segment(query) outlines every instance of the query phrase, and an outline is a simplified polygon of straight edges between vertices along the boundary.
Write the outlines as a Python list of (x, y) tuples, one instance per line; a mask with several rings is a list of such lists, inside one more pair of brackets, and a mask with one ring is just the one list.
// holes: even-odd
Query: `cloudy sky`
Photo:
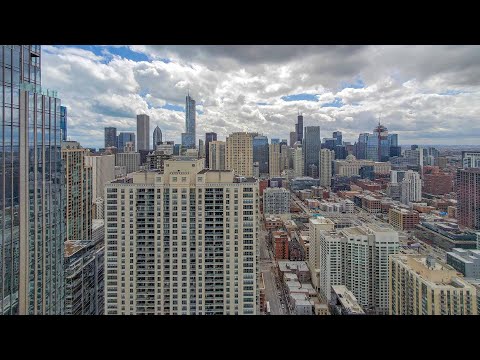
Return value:
[(217, 132), (221, 140), (234, 131), (255, 131), (273, 138), (289, 138), (289, 132), (293, 131), (298, 110), (304, 114), (304, 125), (320, 125), (322, 137), (331, 137), (332, 131), (341, 130), (345, 141), (355, 141), (361, 132), (371, 132), (379, 117), (390, 132), (399, 134), (400, 144), (478, 144), (480, 133), (480, 46), (211, 46), (170, 46), (148, 45), (118, 46), (42, 46), (42, 86), (58, 90), (63, 105), (68, 107), (68, 134), (70, 139), (79, 141), (85, 147), (103, 147), (103, 127), (116, 126), (118, 131), (136, 131), (136, 114), (145, 113), (151, 117), (151, 133), (157, 124), (167, 140), (180, 141), (180, 134), (185, 131), (185, 97), (188, 87), (197, 104), (197, 141), (207, 132)]

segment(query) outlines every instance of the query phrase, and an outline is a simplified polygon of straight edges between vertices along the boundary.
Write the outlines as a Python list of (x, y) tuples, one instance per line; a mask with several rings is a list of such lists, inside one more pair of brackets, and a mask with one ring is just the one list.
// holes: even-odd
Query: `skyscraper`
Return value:
[(61, 106), (60, 109), (60, 127), (62, 131), (62, 140), (65, 141), (67, 140), (67, 109), (65, 106)]
[(160, 145), (162, 142), (162, 132), (158, 125), (155, 127), (153, 134), (153, 149), (155, 150), (157, 145)]
[(137, 150), (140, 151), (140, 150), (149, 151), (150, 149), (150, 141), (149, 143), (150, 137), (149, 116), (145, 114), (139, 114), (141, 115), (137, 115)]
[(411, 202), (417, 202), (421, 201), (422, 197), (422, 182), (419, 173), (411, 170), (405, 172), (401, 187), (401, 202), (405, 204), (409, 204)]
[(209, 146), (210, 142), (215, 141), (217, 141), (217, 134), (214, 132), (209, 132), (205, 134), (205, 155), (206, 153), (205, 166), (206, 168), (210, 168), (209, 157)]
[(304, 166), (303, 151), (301, 146), (299, 146), (294, 149), (293, 156), (293, 165), (294, 173), (295, 177), (303, 177), (304, 173)]
[(269, 152), (268, 137), (262, 135), (258, 135), (253, 138), (253, 162), (258, 162), (259, 166), (259, 174), (269, 174)]
[(229, 135), (226, 140), (226, 168), (229, 170), (234, 170), (235, 175), (244, 176), (253, 176), (253, 137), (257, 135), (256, 133), (236, 132)]
[(280, 161), (280, 144), (270, 144), (269, 147), (269, 176), (271, 177), (280, 176), (281, 172), (280, 166), (281, 162)]
[(303, 133), (304, 129), (303, 122), (303, 115), (299, 114), (298, 113), (297, 122), (295, 125), (295, 129), (297, 134), (297, 141), (302, 142), (303, 142)]
[(196, 140), (196, 104), (195, 100), (191, 98), (189, 94), (186, 97), (186, 132), (182, 134), (182, 147), (187, 148), (195, 148)]
[[(305, 128), (304, 147), (303, 145), (304, 155), (304, 167), (305, 175), (314, 177), (315, 174), (309, 173), (309, 169), (315, 169), (310, 165), (315, 165), (315, 168), (318, 170), (320, 149), (321, 149), (320, 128), (319, 126), (307, 126)], [(318, 172), (317, 170), (317, 178), (318, 176)]]
[(3, 81), (0, 80), (0, 92), (4, 94), (0, 103), (0, 126), (3, 134), (0, 138), (0, 191), (0, 217), (2, 221), (0, 228), (0, 267), (1, 271), (0, 290), (0, 314), (64, 314), (64, 242), (66, 238), (65, 213), (65, 176), (61, 155), (61, 143), (62, 131), (60, 127), (61, 104), (55, 91), (41, 88), (41, 45), (0, 45), (0, 72), (3, 76)]
[(114, 127), (105, 127), (104, 130), (104, 146), (105, 148), (110, 147), (117, 147), (117, 129)]
[(480, 168), (480, 151), (462, 151), (462, 165), (464, 169), (469, 168)]
[(342, 134), (342, 132), (340, 131), (336, 131), (334, 132), (333, 132), (332, 136), (335, 140), (335, 145), (343, 145)]
[(211, 170), (226, 170), (226, 165), (225, 163), (226, 159), (226, 143), (223, 141), (211, 141), (209, 148), (209, 165)]
[(457, 217), (459, 225), (472, 229), (480, 229), (480, 168), (468, 168), (457, 170)]
[(321, 149), (320, 152), (319, 174), (320, 180), (320, 185), (326, 187), (331, 187), (332, 169), (332, 162), (335, 158), (335, 152), (331, 150), (327, 149)]
[(74, 141), (66, 141), (62, 143), (62, 156), (65, 166), (65, 172), (66, 194), (67, 201), (66, 212), (67, 240), (89, 240), (92, 236), (92, 222), (93, 218), (92, 211), (93, 200), (92, 173), (92, 167), (85, 162), (85, 157), (88, 153), (88, 150), (82, 148), (78, 142)]
[(297, 141), (297, 133), (295, 132), (290, 132), (290, 147), (293, 147), (294, 145)]
[[(236, 179), (232, 171), (208, 170), (203, 168), (203, 159), (193, 160), (165, 160), (164, 172), (141, 172), (134, 174), (131, 182), (115, 181), (106, 186), (106, 192), (111, 204), (107, 210), (105, 228), (113, 230), (110, 241), (106, 239), (106, 257), (105, 270), (107, 268), (105, 314), (196, 314), (200, 315), (221, 314), (257, 314), (259, 302), (257, 281), (258, 271), (258, 181), (251, 178)], [(129, 267), (126, 272), (123, 268), (125, 258)], [(122, 202), (127, 202), (123, 217)], [(236, 208), (234, 200), (243, 205)], [(153, 218), (147, 209), (153, 209)], [(177, 203), (180, 211), (173, 210)], [(219, 207), (225, 211), (216, 211)]]
[(118, 145), (117, 147), (119, 152), (123, 152), (124, 150), (125, 145), (126, 147), (127, 142), (133, 142), (135, 149), (135, 133), (133, 132), (120, 132), (118, 135), (117, 140), (118, 138)]
[(93, 217), (96, 219), (103, 219), (103, 210), (98, 208), (97, 209), (97, 204), (101, 204), (104, 199), (104, 187), (107, 182), (115, 179), (115, 155), (111, 154), (109, 155), (105, 154), (103, 155), (94, 155), (85, 157), (85, 163), (92, 168), (92, 200), (94, 204), (93, 211)]
[[(203, 139), (199, 139), (198, 152), (199, 159), (200, 158), (205, 158), (205, 146), (204, 141)], [(206, 162), (206, 159), (205, 160)]]

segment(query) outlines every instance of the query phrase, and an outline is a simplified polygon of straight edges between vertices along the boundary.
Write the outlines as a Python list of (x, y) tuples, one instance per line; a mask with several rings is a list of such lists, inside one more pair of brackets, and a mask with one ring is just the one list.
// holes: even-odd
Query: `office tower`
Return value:
[(457, 170), (457, 216), (459, 225), (473, 229), (480, 229), (480, 168), (468, 168)]
[(290, 214), (290, 191), (284, 188), (267, 188), (263, 193), (263, 209), (265, 214)]
[(114, 127), (105, 127), (104, 130), (104, 146), (105, 148), (112, 147), (117, 147), (117, 137), (116, 132), (117, 134), (117, 129)]
[(103, 219), (103, 209), (104, 187), (107, 182), (115, 179), (115, 155), (93, 155), (89, 156), (85, 156), (85, 164), (92, 168), (92, 197), (93, 207), (92, 211), (94, 219)]
[(155, 150), (157, 145), (158, 145), (162, 144), (162, 132), (158, 125), (155, 127), (153, 134), (153, 150)]
[(148, 151), (150, 150), (150, 128), (149, 123), (150, 125), (150, 119), (148, 115), (144, 114), (139, 114), (141, 115), (137, 115), (137, 151), (143, 150)]
[(173, 142), (172, 142), (166, 141), (168, 142), (164, 142), (156, 147), (156, 151), (160, 151), (164, 153), (166, 155), (173, 155), (174, 153), (174, 146)]
[(280, 139), (276, 138), (272, 138), (271, 140), (271, 144), (280, 144)]
[(332, 169), (332, 163), (335, 158), (335, 152), (328, 149), (320, 149), (319, 175), (320, 179), (320, 185), (326, 187), (331, 187)]
[(288, 147), (288, 143), (287, 139), (282, 139), (279, 143), (281, 147), (284, 145)]
[(294, 145), (297, 141), (297, 134), (294, 130), (294, 132), (290, 132), (290, 147), (294, 147)]
[(282, 142), (281, 141), (280, 148), (280, 170), (281, 174), (284, 170), (288, 170), (289, 168), (289, 149), (288, 145)]
[(60, 106), (60, 126), (62, 133), (62, 139), (63, 141), (67, 141), (67, 108), (64, 106)]
[(342, 285), (332, 285), (331, 288), (331, 294), (329, 304), (328, 304), (331, 315), (364, 315), (365, 313), (359, 304), (356, 298), (350, 290), (346, 286)]
[(334, 149), (335, 154), (335, 158), (340, 160), (342, 159), (346, 159), (347, 154), (346, 147), (343, 145), (336, 145)]
[(390, 257), (389, 266), (390, 280), (389, 293), (390, 315), (477, 315), (476, 288), (458, 276), (457, 272), (443, 264), (436, 262), (434, 258), (417, 255), (398, 255)]
[(127, 142), (132, 142), (135, 149), (135, 133), (133, 132), (120, 132), (117, 137), (118, 141), (117, 148), (120, 152), (124, 151), (125, 146)]
[(91, 239), (85, 240), (65, 241), (65, 315), (104, 315), (104, 252), (103, 235), (99, 242)]
[(226, 165), (225, 163), (226, 159), (226, 142), (222, 141), (211, 141), (209, 144), (209, 162), (211, 170), (226, 170)]
[[(359, 137), (355, 147), (355, 157), (360, 160), (365, 159), (367, 159), (367, 145), (369, 133), (362, 133), (358, 135), (360, 136)], [(373, 160), (376, 161), (376, 159)]]
[(259, 166), (259, 174), (264, 175), (269, 173), (269, 150), (268, 137), (262, 135), (258, 135), (253, 138), (253, 161), (258, 162)]
[(269, 175), (270, 177), (279, 176), (281, 175), (280, 162), (280, 144), (270, 144), (269, 147)]
[(298, 113), (297, 119), (297, 123), (295, 124), (295, 128), (297, 135), (297, 141), (303, 143), (304, 133), (303, 134), (304, 129), (303, 122), (303, 115), (299, 114)]
[(404, 152), (404, 156), (406, 159), (410, 159), (413, 165), (416, 166), (420, 172), (423, 166), (423, 148), (419, 148), (418, 145), (415, 149), (405, 150)]
[(324, 138), (323, 141), (322, 145), (321, 143), (321, 148), (323, 148), (331, 150), (335, 150), (336, 144), (336, 139), (334, 138)]
[(182, 134), (182, 147), (187, 148), (195, 148), (196, 138), (196, 105), (195, 100), (191, 98), (189, 94), (186, 97), (186, 132)]
[(62, 132), (60, 125), (61, 103), (55, 91), (41, 87), (41, 45), (0, 45), (0, 128), (2, 132), (0, 139), (0, 218), (2, 222), (0, 229), (0, 314), (64, 314), (64, 281), (63, 260), (64, 242), (66, 238), (65, 213), (65, 176), (61, 154), (61, 144)]
[[(166, 160), (164, 172), (140, 172), (133, 174), (132, 182), (115, 181), (106, 186), (107, 197), (111, 202), (111, 209), (106, 211), (106, 268), (110, 271), (106, 286), (105, 314), (257, 314), (259, 301), (257, 288), (258, 266), (258, 181), (251, 178), (235, 177), (233, 171), (204, 170), (202, 160)], [(234, 210), (234, 200), (243, 205)], [(123, 275), (123, 266), (129, 268)], [(121, 212), (125, 202), (125, 215)]]
[(464, 169), (469, 168), (480, 168), (480, 151), (462, 151), (462, 165)]
[(199, 158), (205, 158), (205, 148), (204, 141), (201, 139), (199, 139), (198, 154)]
[(334, 132), (333, 132), (332, 136), (335, 140), (335, 145), (343, 145), (342, 134), (342, 132), (340, 131), (336, 131)]
[(377, 159), (374, 160), (381, 162), (384, 161), (388, 161), (389, 155), (390, 150), (388, 149), (390, 148), (388, 138), (388, 129), (379, 122), (377, 127), (373, 130), (374, 136), (376, 137), (377, 141)]
[(391, 170), (390, 173), (390, 182), (393, 183), (401, 183), (405, 175), (406, 171), (400, 170)]
[(65, 166), (66, 204), (66, 211), (65, 211), (67, 231), (67, 236), (66, 240), (89, 240), (92, 236), (92, 222), (93, 218), (92, 211), (93, 200), (92, 195), (93, 190), (92, 167), (86, 164), (85, 157), (88, 153), (88, 150), (82, 148), (78, 142), (74, 141), (66, 141), (62, 143), (62, 156)]
[(303, 146), (304, 154), (304, 169), (307, 176), (311, 176), (308, 171), (312, 168), (311, 165), (315, 165), (318, 171), (320, 148), (321, 150), (320, 130), (320, 126), (306, 126), (305, 129), (305, 133)]
[(217, 134), (214, 132), (207, 132), (205, 135), (205, 158), (206, 156), (205, 162), (205, 166), (206, 168), (210, 168), (209, 157), (210, 152), (209, 148), (209, 144), (213, 141), (217, 141)]
[(182, 145), (180, 144), (174, 144), (174, 146), (173, 155), (178, 156), (181, 154), (182, 150)]
[(118, 166), (125, 166), (127, 174), (138, 171), (141, 163), (140, 154), (141, 153), (135, 152), (131, 152), (127, 153), (117, 153), (115, 156), (115, 165)]
[(243, 132), (236, 132), (229, 135), (226, 140), (226, 169), (235, 171), (235, 175), (248, 177), (253, 176), (253, 137), (258, 134)]
[(318, 292), (320, 288), (320, 264), (321, 259), (320, 248), (320, 232), (327, 231), (325, 232), (334, 231), (335, 225), (332, 220), (324, 217), (311, 217), (309, 220), (309, 237), (310, 241), (309, 250), (308, 264), (311, 274), (312, 284)]
[(453, 178), (452, 174), (446, 173), (441, 172), (439, 167), (433, 166), (425, 166), (423, 169), (423, 192), (428, 194), (435, 195), (442, 195), (447, 194), (453, 191)]
[(303, 151), (301, 146), (297, 146), (293, 151), (294, 151), (293, 156), (293, 166), (295, 177), (303, 177), (304, 173), (304, 166)]
[(402, 181), (401, 190), (401, 202), (404, 204), (408, 204), (411, 202), (417, 202), (421, 201), (422, 197), (422, 182), (419, 173), (411, 170), (407, 170)]

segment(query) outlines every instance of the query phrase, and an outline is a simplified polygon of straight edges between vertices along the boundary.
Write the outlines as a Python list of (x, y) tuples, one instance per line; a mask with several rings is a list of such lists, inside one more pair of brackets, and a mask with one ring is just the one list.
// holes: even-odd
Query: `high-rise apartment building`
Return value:
[(441, 172), (439, 167), (435, 166), (425, 166), (423, 169), (423, 185), (422, 192), (433, 195), (443, 195), (449, 193), (453, 191), (453, 175), (449, 173), (445, 173)]
[(155, 150), (157, 145), (161, 145), (162, 143), (162, 132), (158, 125), (155, 127), (153, 134), (153, 149)]
[(460, 226), (474, 229), (480, 229), (480, 168), (468, 168), (457, 170), (457, 218)]
[(404, 204), (408, 204), (411, 202), (417, 202), (421, 201), (422, 197), (422, 181), (419, 173), (411, 170), (405, 172), (401, 187), (401, 202)]
[(236, 175), (249, 177), (253, 176), (253, 138), (258, 134), (243, 132), (236, 132), (229, 135), (226, 140), (226, 169), (234, 171)]
[(333, 161), (335, 158), (335, 152), (331, 150), (327, 149), (320, 149), (319, 175), (320, 181), (320, 185), (326, 187), (330, 187), (331, 185)]
[(41, 45), (0, 45), (0, 97), (0, 128), (3, 134), (0, 138), (0, 217), (2, 221), (0, 228), (0, 270), (0, 314), (64, 314), (64, 275), (63, 260), (64, 242), (66, 238), (65, 213), (65, 177), (61, 154), (61, 103), (55, 91), (41, 88)]
[(462, 151), (462, 165), (464, 169), (469, 168), (480, 168), (480, 151)]
[(280, 168), (281, 161), (280, 144), (270, 144), (268, 153), (269, 155), (269, 176), (271, 177), (280, 176), (281, 174), (281, 166)]
[(210, 152), (209, 144), (213, 141), (217, 141), (217, 134), (214, 132), (207, 132), (205, 135), (205, 158), (206, 156), (205, 162), (205, 166), (206, 168), (210, 168), (209, 156)]
[(222, 141), (211, 141), (209, 144), (209, 165), (211, 170), (226, 170), (225, 160), (226, 162), (226, 142)]
[(92, 214), (94, 219), (103, 219), (103, 209), (104, 187), (107, 182), (115, 179), (115, 155), (97, 155), (85, 156), (85, 165), (91, 167), (92, 171), (92, 199), (93, 205)]
[(85, 156), (90, 152), (86, 149), (83, 149), (77, 141), (66, 141), (62, 143), (62, 159), (64, 160), (65, 168), (66, 200), (66, 211), (65, 211), (67, 231), (67, 240), (86, 240), (91, 239), (92, 233), (92, 224), (93, 216), (92, 212), (93, 200), (93, 188), (92, 167), (85, 162)]
[(117, 141), (117, 147), (119, 152), (120, 152), (124, 151), (125, 145), (126, 147), (127, 142), (132, 142), (134, 145), (134, 150), (135, 148), (135, 133), (133, 132), (121, 132), (118, 134)]
[(264, 175), (269, 173), (269, 150), (268, 137), (261, 135), (256, 135), (253, 139), (253, 161), (258, 162), (259, 168), (259, 175), (263, 174)]
[(114, 127), (105, 127), (104, 130), (104, 146), (105, 148), (112, 147), (117, 147), (117, 129)]
[(329, 232), (334, 230), (335, 225), (331, 219), (326, 218), (318, 216), (320, 217), (313, 217), (309, 219), (309, 237), (310, 241), (309, 250), (308, 265), (311, 273), (311, 277), (312, 283), (318, 292), (320, 288), (320, 256), (321, 258), (320, 249), (320, 232)]
[(63, 141), (67, 141), (67, 108), (64, 106), (60, 106), (60, 128), (62, 132), (62, 139)]
[(303, 151), (301, 146), (297, 146), (293, 151), (293, 168), (295, 177), (303, 177), (304, 171), (304, 166)]
[(313, 177), (318, 179), (318, 176), (311, 176), (316, 174), (309, 173), (309, 170), (313, 168), (311, 165), (315, 165), (318, 173), (319, 158), (321, 146), (320, 131), (320, 126), (306, 126), (305, 129), (305, 133), (303, 145), (304, 157), (304, 167), (305, 175)]
[[(139, 114), (141, 115), (137, 115), (137, 151), (150, 151), (150, 119), (148, 115), (144, 114)], [(119, 150), (123, 152), (123, 149)]]
[(164, 172), (140, 172), (133, 174), (132, 181), (118, 180), (106, 185), (107, 205), (105, 229), (106, 257), (106, 297), (105, 314), (257, 314), (259, 300), (257, 288), (258, 264), (258, 181), (252, 178), (235, 177), (233, 171), (203, 169), (203, 159), (193, 160), (177, 160), (166, 160)]
[(393, 183), (401, 183), (403, 180), (406, 171), (400, 170), (391, 170), (390, 173), (390, 182)]
[(196, 103), (194, 99), (188, 94), (186, 97), (186, 132), (182, 134), (182, 148), (195, 148), (196, 142)]
[(443, 264), (437, 262), (432, 258), (421, 255), (398, 255), (390, 257), (389, 266), (389, 308), (389, 315), (477, 315), (476, 292), (475, 287), (462, 279), (456, 271)]
[(103, 235), (99, 242), (92, 239), (84, 240), (67, 241), (65, 244), (65, 315), (104, 315), (104, 246)]
[(290, 213), (290, 191), (284, 188), (267, 188), (263, 193), (263, 212), (266, 214), (286, 214)]

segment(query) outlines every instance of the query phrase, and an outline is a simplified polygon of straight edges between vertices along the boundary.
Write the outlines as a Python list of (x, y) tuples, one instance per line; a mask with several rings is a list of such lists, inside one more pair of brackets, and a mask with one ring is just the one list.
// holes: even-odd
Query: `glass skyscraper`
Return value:
[(258, 135), (253, 138), (253, 162), (259, 162), (259, 174), (269, 174), (269, 154), (268, 137), (262, 135)]
[(61, 143), (62, 139), (60, 99), (56, 97), (56, 92), (41, 88), (41, 47), (37, 45), (1, 45), (0, 53), (0, 186), (2, 190), (0, 198), (0, 314), (62, 314), (64, 310), (64, 242), (66, 237), (65, 216), (65, 196), (64, 171), (61, 153)]
[(209, 132), (205, 134), (205, 155), (206, 153), (205, 162), (205, 167), (208, 168), (209, 168), (210, 164), (209, 163), (209, 146), (210, 142), (215, 141), (217, 141), (217, 134), (214, 132)]
[[(315, 168), (310, 165), (316, 165), (318, 171), (319, 157), (321, 147), (320, 130), (320, 126), (306, 126), (305, 129), (303, 146), (304, 154), (304, 171), (307, 176), (315, 177), (314, 175)], [(318, 172), (317, 170), (317, 176), (318, 178)]]
[(127, 142), (133, 142), (134, 146), (134, 150), (135, 148), (135, 133), (133, 132), (121, 132), (118, 134), (117, 141), (118, 145), (117, 146), (119, 152), (123, 152), (124, 150), (124, 148)]
[(104, 130), (104, 146), (105, 148), (110, 147), (116, 147), (117, 145), (117, 129), (114, 127), (105, 127)]
[(186, 132), (182, 134), (182, 147), (187, 148), (195, 148), (196, 142), (196, 105), (195, 100), (190, 97), (190, 95), (187, 95), (186, 100)]
[(65, 106), (61, 106), (60, 109), (60, 126), (62, 133), (62, 139), (63, 141), (67, 141), (67, 109)]

